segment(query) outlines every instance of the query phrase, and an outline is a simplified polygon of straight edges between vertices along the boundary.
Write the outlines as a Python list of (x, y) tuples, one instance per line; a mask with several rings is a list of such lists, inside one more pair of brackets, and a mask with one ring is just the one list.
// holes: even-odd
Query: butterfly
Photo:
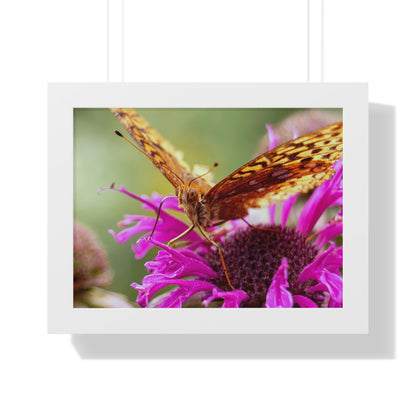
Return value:
[[(197, 227), (208, 241), (217, 247), (228, 283), (232, 289), (221, 248), (218, 243), (211, 238), (207, 230), (215, 224), (219, 224), (229, 220), (245, 218), (249, 209), (267, 206), (276, 201), (283, 200), (294, 194), (307, 192), (331, 177), (334, 172), (332, 168), (335, 162), (342, 157), (343, 145), (343, 122), (338, 122), (285, 143), (256, 157), (213, 186), (203, 175), (195, 176), (183, 159), (182, 153), (178, 151), (166, 140), (143, 118), (132, 109), (115, 108), (110, 109), (137, 144), (139, 150), (147, 156), (173, 186), (180, 205), (191, 224), (187, 230), (169, 243), (176, 241)], [(117, 135), (124, 137), (121, 133), (116, 130)]]

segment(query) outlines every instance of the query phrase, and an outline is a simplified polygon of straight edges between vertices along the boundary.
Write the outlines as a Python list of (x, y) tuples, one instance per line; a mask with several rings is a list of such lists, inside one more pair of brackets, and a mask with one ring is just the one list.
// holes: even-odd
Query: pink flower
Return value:
[[(211, 229), (211, 235), (221, 245), (230, 279), (235, 291), (227, 284), (217, 249), (195, 231), (186, 235), (186, 248), (169, 248), (166, 243), (187, 229), (188, 225), (167, 211), (182, 211), (176, 199), (168, 199), (164, 204), (153, 235), (149, 238), (155, 224), (155, 216), (128, 215), (118, 224), (125, 229), (118, 233), (110, 230), (117, 242), (124, 243), (133, 237), (142, 236), (131, 246), (136, 258), (142, 258), (152, 246), (161, 248), (154, 260), (146, 263), (149, 274), (143, 277), (141, 283), (132, 283), (132, 287), (138, 291), (137, 304), (142, 307), (176, 308), (186, 306), (187, 302), (196, 300), (200, 306), (243, 307), (314, 307), (342, 307), (342, 247), (336, 245), (337, 238), (342, 234), (342, 160), (334, 164), (334, 175), (315, 189), (305, 203), (295, 226), (286, 225), (296, 201), (297, 194), (283, 202), (281, 208), (281, 224), (275, 224), (276, 205), (269, 209), (270, 222), (252, 227), (239, 220), (229, 222), (229, 226)], [(119, 189), (112, 188), (142, 202), (144, 208), (157, 213), (162, 197), (156, 193), (151, 196), (137, 196), (120, 187)], [(316, 230), (318, 222), (327, 209), (335, 206), (340, 208), (338, 214), (331, 220)], [(268, 126), (270, 142), (274, 145), (278, 138), (273, 133), (273, 129)], [(169, 289), (167, 293), (157, 295), (161, 289)]]

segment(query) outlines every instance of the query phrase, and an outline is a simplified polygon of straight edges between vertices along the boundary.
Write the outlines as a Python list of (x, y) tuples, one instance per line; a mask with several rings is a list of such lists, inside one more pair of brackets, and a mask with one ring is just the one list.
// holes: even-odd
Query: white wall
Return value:
[[(155, 414), (262, 414), (266, 413), (319, 415), (333, 412), (339, 415), (393, 413), (400, 406), (414, 409), (412, 373), (415, 369), (414, 298), (416, 291), (414, 260), (414, 228), (415, 80), (416, 69), (414, 47), (416, 36), (412, 1), (325, 0), (325, 81), (370, 81), (370, 101), (395, 105), (397, 109), (397, 185), (395, 197), (397, 201), (396, 297), (397, 301), (397, 358), (392, 360), (184, 361), (165, 360), (129, 361), (81, 360), (71, 345), (71, 337), (46, 335), (46, 82), (51, 81), (107, 81), (107, 31), (106, 4), (105, 0), (35, 1), (2, 2), (0, 7), (1, 77), (0, 111), (2, 135), (1, 163), (2, 193), (2, 270), (1, 323), (6, 339), (1, 342), (3, 396), (0, 407), (10, 407), (3, 414), (135, 414), (151, 412)], [(220, 1), (200, 2), (183, 0), (144, 2), (125, 1), (125, 81), (306, 81), (306, 0), (286, 1)]]

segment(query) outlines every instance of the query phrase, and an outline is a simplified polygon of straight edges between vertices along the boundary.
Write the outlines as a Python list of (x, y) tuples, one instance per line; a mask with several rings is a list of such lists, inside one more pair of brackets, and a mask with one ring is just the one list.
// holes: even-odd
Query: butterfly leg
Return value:
[(219, 253), (222, 265), (225, 275), (228, 284), (232, 290), (236, 290), (235, 289), (231, 283), (226, 266), (222, 250), (219, 244), (213, 240), (211, 238), (207, 232), (201, 227), (198, 227), (201, 232), (206, 239), (213, 245), (217, 248)]
[(223, 224), (228, 221), (230, 220), (222, 220), (220, 221), (219, 221), (215, 223), (210, 225), (211, 226), (207, 228), (209, 228), (218, 226)]
[(168, 246), (172, 246), (172, 244), (179, 240), (194, 229), (195, 225), (194, 224), (192, 225), (182, 233), (168, 242), (167, 245)]
[(167, 195), (169, 196), (165, 196), (161, 201), (158, 208), (156, 220), (152, 231), (149, 238), (151, 238), (153, 235), (155, 231), (160, 215), (162, 206), (165, 201), (170, 198), (177, 198), (177, 196)]

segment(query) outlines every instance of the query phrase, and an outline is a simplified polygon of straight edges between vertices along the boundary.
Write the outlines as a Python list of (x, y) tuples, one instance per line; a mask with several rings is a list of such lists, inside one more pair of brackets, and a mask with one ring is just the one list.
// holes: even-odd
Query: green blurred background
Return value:
[[(125, 214), (138, 214), (155, 215), (148, 211), (142, 210), (139, 202), (115, 191), (105, 191), (97, 196), (97, 190), (101, 187), (110, 186), (114, 181), (116, 186), (124, 185), (127, 190), (139, 195), (150, 194), (155, 191), (162, 194), (175, 193), (172, 186), (145, 156), (114, 134), (114, 130), (118, 129), (124, 134), (129, 137), (114, 115), (107, 109), (74, 109), (74, 218), (92, 229), (106, 249), (114, 276), (112, 285), (107, 289), (125, 294), (132, 302), (137, 297), (137, 291), (129, 287), (132, 282), (141, 282), (142, 277), (148, 273), (143, 263), (154, 258), (157, 249), (151, 250), (144, 259), (135, 260), (130, 246), (136, 239), (124, 244), (117, 243), (107, 230), (112, 229), (118, 232), (117, 222), (121, 220)], [(265, 124), (275, 124), (299, 109), (257, 109), (136, 109), (146, 120), (179, 150), (183, 151), (185, 160), (191, 167), (195, 164), (202, 164), (210, 167), (217, 161), (220, 165), (213, 171), (216, 183), (252, 158), (258, 149), (260, 140), (266, 132)]]

